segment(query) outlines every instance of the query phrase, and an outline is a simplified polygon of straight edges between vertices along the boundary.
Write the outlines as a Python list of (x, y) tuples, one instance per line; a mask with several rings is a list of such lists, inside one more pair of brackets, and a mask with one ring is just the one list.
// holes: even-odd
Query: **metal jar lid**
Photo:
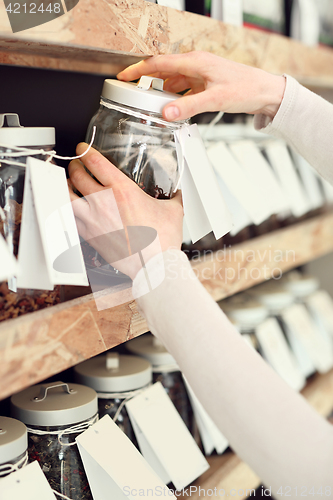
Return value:
[(21, 422), (12, 418), (0, 416), (0, 464), (4, 464), (14, 460), (21, 455), (26, 451), (28, 446), (27, 437), (27, 430), (25, 425)]
[(235, 322), (237, 323), (240, 329), (249, 329), (254, 328), (265, 320), (268, 316), (268, 309), (258, 301), (252, 299), (244, 295), (238, 296), (220, 302), (219, 305), (224, 312)]
[(269, 283), (255, 287), (256, 288), (251, 289), (251, 294), (261, 303), (268, 309), (271, 314), (278, 314), (286, 308), (293, 304), (295, 300), (294, 296), (286, 287), (274, 282), (273, 284)]
[[(6, 113), (4, 114), (0, 114), (0, 150), (2, 144), (8, 146), (32, 146), (36, 147), (51, 146), (55, 146), (55, 128), (51, 127), (24, 127), (20, 125), (19, 116), (14, 113)], [(4, 127), (5, 121), (7, 121), (7, 127)]]
[(59, 426), (75, 424), (84, 421), (93, 417), (98, 412), (97, 396), (96, 392), (89, 387), (76, 384), (68, 384), (61, 382), (55, 382), (47, 384), (41, 384), (30, 387), (16, 394), (11, 397), (11, 412), (13, 416), (28, 425), (41, 426)]
[(176, 100), (181, 96), (163, 90), (163, 80), (146, 76), (142, 76), (138, 84), (129, 82), (125, 82), (114, 79), (109, 79), (105, 80), (102, 92), (102, 97), (117, 103), (147, 111), (162, 114), (162, 111), (165, 105)]
[(289, 291), (297, 298), (303, 298), (308, 296), (314, 292), (319, 289), (319, 281), (315, 277), (306, 275), (301, 275), (300, 277), (296, 277), (296, 275), (292, 275), (291, 278), (285, 281), (284, 284)]
[(152, 379), (152, 368), (149, 362), (137, 356), (120, 355), (117, 353), (108, 353), (106, 354), (92, 358), (74, 367), (75, 380), (83, 384), (90, 386), (98, 392), (113, 393), (132, 391), (139, 389), (151, 383)]
[(179, 369), (177, 364), (172, 355), (168, 352), (164, 346), (156, 337), (151, 334), (147, 334), (136, 338), (127, 342), (126, 347), (129, 351), (148, 360), (153, 366), (153, 371), (178, 371)]

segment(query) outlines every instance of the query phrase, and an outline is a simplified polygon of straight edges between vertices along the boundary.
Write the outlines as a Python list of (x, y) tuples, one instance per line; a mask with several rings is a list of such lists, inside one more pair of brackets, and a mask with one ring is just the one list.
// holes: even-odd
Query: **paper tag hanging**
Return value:
[(228, 441), (220, 431), (206, 411), (196, 396), (185, 377), (183, 375), (184, 382), (186, 386), (200, 435), (204, 449), (206, 455), (210, 455), (214, 450), (221, 455), (228, 447)]
[(14, 256), (11, 254), (7, 244), (0, 233), (0, 281), (7, 280), (11, 278), (17, 274), (17, 262)]
[(148, 462), (157, 473), (163, 472), (163, 479), (167, 482), (172, 482), (178, 490), (184, 488), (207, 470), (209, 465), (161, 384), (159, 381), (125, 404), (132, 423), (141, 451)]
[(304, 300), (309, 309), (312, 315), (320, 322), (327, 333), (333, 339), (333, 302), (332, 298), (329, 293), (324, 290), (317, 290)]
[(324, 198), (322, 193), (320, 189), (320, 183), (319, 185), (318, 175), (311, 165), (300, 155), (291, 149), (292, 157), (294, 161), (298, 168), (299, 173), (304, 186), (304, 188), (312, 208), (314, 210), (320, 207), (324, 204)]
[(196, 124), (183, 128), (175, 132), (175, 139), (180, 147), (182, 156), (185, 161), (179, 161), (183, 168), (181, 182), (185, 219), (192, 241), (195, 242), (213, 230), (216, 239), (220, 238), (230, 231), (232, 226), (231, 217), (224, 201), (218, 185), (214, 171), (209, 160)]
[(301, 372), (297, 364), (297, 362), (289, 348), (282, 331), (276, 319), (274, 318), (269, 318), (256, 328), (255, 333), (262, 351), (264, 357), (274, 370), (294, 389), (298, 391), (304, 387), (306, 381), (305, 377)]
[(104, 500), (113, 498), (118, 500), (127, 498), (134, 499), (139, 496), (149, 496), (154, 498), (163, 494), (175, 498), (165, 485), (149, 465), (134, 445), (119, 427), (118, 427), (107, 414), (99, 421), (77, 437), (76, 440), (81, 457), (93, 496), (95, 500)]
[(316, 326), (307, 310), (303, 304), (294, 304), (283, 311), (282, 316), (283, 320), (288, 326), (293, 335), (295, 335), (302, 344), (316, 369), (321, 373), (325, 373), (333, 367), (333, 351), (332, 344), (327, 342), (323, 336), (316, 330)]
[(18, 288), (46, 289), (51, 290), (55, 284), (62, 284), (84, 286), (88, 285), (84, 263), (74, 216), (68, 191), (65, 170), (50, 163), (30, 157), (27, 160), (23, 207), (18, 259), (19, 265), (19, 272), (17, 282)]
[(57, 500), (48, 482), (37, 461), (35, 461), (17, 471), (1, 479), (0, 480), (0, 496), (1, 500)]
[(230, 144), (230, 149), (248, 175), (261, 191), (261, 197), (263, 202), (270, 208), (273, 215), (288, 210), (290, 206), (286, 197), (271, 167), (255, 143), (250, 140), (245, 140), (241, 141), (237, 141)]
[(273, 213), (263, 198), (261, 190), (251, 177), (244, 170), (232, 154), (226, 144), (222, 142), (219, 142), (208, 149), (208, 156), (214, 168), (215, 172), (219, 175), (230, 191), (237, 200), (245, 209), (255, 224), (259, 224), (268, 218)]
[(283, 191), (287, 197), (292, 214), (296, 217), (301, 216), (311, 210), (311, 206), (305, 195), (304, 190), (297, 175), (296, 170), (291, 160), (289, 152), (285, 143), (281, 141), (271, 141), (265, 146), (265, 150), (272, 166), (281, 184)]

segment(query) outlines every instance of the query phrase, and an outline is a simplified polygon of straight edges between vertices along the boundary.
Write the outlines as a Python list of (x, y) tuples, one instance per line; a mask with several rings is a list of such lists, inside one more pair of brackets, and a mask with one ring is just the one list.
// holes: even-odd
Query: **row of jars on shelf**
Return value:
[[(130, 354), (119, 354), (113, 350), (77, 365), (73, 370), (75, 383), (54, 382), (37, 385), (24, 390), (11, 398), (11, 414), (14, 418), (0, 417), (0, 477), (14, 471), (23, 466), (29, 461), (38, 460), (51, 486), (54, 490), (75, 500), (92, 499), (89, 486), (75, 441), (76, 437), (99, 418), (109, 415), (136, 446), (138, 445), (125, 404), (153, 383), (160, 381), (198, 445), (202, 448), (194, 414), (193, 399), (189, 397), (184, 380), (174, 359), (157, 339), (149, 333), (126, 343), (126, 347)], [(316, 371), (325, 372), (333, 367), (333, 326), (332, 317), (325, 317), (325, 307), (331, 299), (324, 291), (320, 290), (317, 279), (294, 272), (288, 274), (279, 281), (271, 281), (218, 303), (251, 347), (257, 350), (280, 376), (297, 391), (304, 386), (306, 379)], [(296, 315), (300, 306), (303, 316)], [(308, 328), (304, 329), (304, 313)]]

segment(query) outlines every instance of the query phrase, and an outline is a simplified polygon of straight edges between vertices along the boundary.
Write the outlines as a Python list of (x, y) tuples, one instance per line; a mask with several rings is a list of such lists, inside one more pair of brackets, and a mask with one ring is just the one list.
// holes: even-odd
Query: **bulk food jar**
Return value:
[(12, 418), (4, 417), (0, 416), (0, 479), (19, 469), (20, 469), (26, 465), (28, 461), (27, 449), (28, 445), (27, 430), (25, 425), (21, 422)]
[(95, 391), (91, 388), (76, 384), (67, 384), (60, 381), (48, 384), (42, 384), (30, 387), (12, 396), (11, 401), (11, 407), (12, 415), (26, 424), (28, 431), (28, 452), (30, 461), (38, 461), (52, 489), (59, 493), (68, 497), (72, 500), (92, 500), (92, 496), (76, 442), (75, 438), (98, 420), (97, 396)]
[(152, 368), (149, 362), (137, 356), (120, 355), (117, 353), (109, 353), (92, 358), (74, 367), (74, 372), (76, 381), (91, 387), (97, 392), (98, 398), (98, 409), (100, 418), (108, 414), (137, 447), (137, 441), (125, 406), (125, 402), (137, 395), (144, 389), (150, 385), (152, 381)]
[(174, 132), (189, 122), (187, 120), (169, 123), (162, 116), (163, 106), (181, 97), (163, 90), (163, 80), (149, 77), (143, 75), (138, 84), (123, 82), (113, 79), (105, 80), (102, 92), (99, 109), (90, 122), (87, 133), (86, 140), (90, 144), (94, 125), (96, 129), (93, 147), (99, 151), (152, 197), (166, 199), (172, 197), (179, 180), (179, 172)]
[[(4, 237), (11, 252), (17, 257), (18, 252), (22, 213), (26, 162), (29, 155), (37, 159), (45, 160), (46, 156), (41, 154), (33, 154), (33, 152), (42, 149), (46, 151), (51, 151), (55, 144), (55, 129), (51, 127), (21, 127), (18, 115), (11, 113), (0, 114), (0, 234)], [(6, 282), (0, 283), (0, 321), (10, 318), (14, 318), (23, 314), (60, 302), (60, 290), (58, 285), (53, 291), (17, 290), (14, 277), (7, 286)], [(31, 152), (26, 155), (22, 149), (22, 155), (17, 148), (27, 149)], [(6, 156), (9, 154), (16, 154), (19, 156)]]
[(189, 399), (181, 373), (175, 360), (160, 341), (150, 333), (136, 338), (126, 343), (126, 348), (131, 352), (146, 359), (152, 364), (153, 374), (153, 383), (161, 382), (171, 400), (191, 433), (193, 434), (193, 414)]

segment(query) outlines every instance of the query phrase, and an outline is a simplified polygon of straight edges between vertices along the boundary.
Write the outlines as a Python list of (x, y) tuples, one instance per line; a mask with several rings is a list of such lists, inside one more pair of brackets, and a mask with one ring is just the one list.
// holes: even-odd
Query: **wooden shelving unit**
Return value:
[[(277, 74), (288, 73), (305, 85), (316, 88), (333, 88), (333, 50), (326, 48), (310, 48), (287, 38), (254, 30), (234, 27), (208, 18), (155, 5), (143, 0), (80, 0), (77, 6), (65, 15), (39, 27), (13, 34), (8, 20), (4, 2), (0, 2), (0, 64), (112, 75), (129, 65), (151, 55), (167, 53), (184, 53), (193, 50), (204, 50), (240, 62), (252, 65)], [(0, 324), (0, 400), (21, 389), (62, 371), (86, 359), (147, 331), (147, 327), (128, 291), (119, 287), (115, 293), (122, 296), (124, 304), (98, 312), (93, 295), (83, 297)], [(200, 280), (214, 299), (219, 300), (259, 283), (272, 276), (311, 261), (333, 250), (333, 214), (329, 213), (249, 241), (193, 262), (193, 268)], [(211, 467), (195, 484), (206, 488), (251, 490), (259, 485), (259, 479), (248, 466), (233, 454), (209, 458)], [(325, 375), (317, 376), (303, 391), (304, 397), (325, 417), (333, 410), (333, 371)]]

